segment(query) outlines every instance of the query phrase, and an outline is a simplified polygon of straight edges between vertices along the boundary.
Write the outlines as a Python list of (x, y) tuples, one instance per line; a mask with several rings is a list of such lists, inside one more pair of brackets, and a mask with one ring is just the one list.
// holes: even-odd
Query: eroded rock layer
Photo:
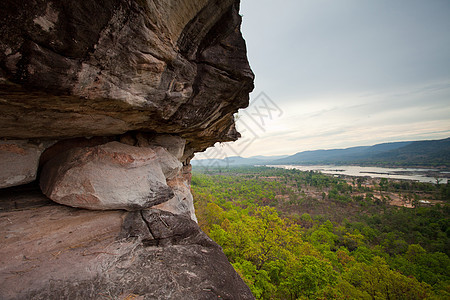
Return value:
[(86, 0), (52, 1), (39, 0), (17, 1), (7, 0), (0, 3), (0, 10), (3, 16), (0, 20), (0, 131), (2, 138), (15, 139), (39, 138), (58, 139), (81, 136), (117, 135), (133, 130), (139, 130), (178, 134), (186, 139), (190, 148), (200, 151), (218, 141), (232, 141), (239, 136), (234, 127), (233, 114), (237, 109), (248, 105), (248, 95), (253, 87), (253, 75), (247, 62), (245, 44), (240, 32), (239, 0), (194, 0), (137, 1), (115, 0), (96, 1)]
[(197, 224), (190, 187), (191, 171), (190, 160), (196, 151), (202, 151), (217, 142), (236, 140), (239, 136), (234, 125), (234, 112), (247, 106), (254, 76), (247, 61), (245, 43), (240, 33), (239, 0), (29, 0), (21, 1), (5, 0), (0, 2), (0, 165), (0, 299), (7, 299), (252, 299), (251, 293), (229, 263), (219, 247), (201, 232)]

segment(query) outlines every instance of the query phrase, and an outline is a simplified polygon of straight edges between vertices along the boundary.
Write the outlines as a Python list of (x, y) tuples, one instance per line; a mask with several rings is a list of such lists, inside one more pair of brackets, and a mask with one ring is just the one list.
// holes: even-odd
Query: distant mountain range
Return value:
[(369, 165), (392, 166), (410, 166), (441, 167), (450, 168), (450, 138), (439, 140), (401, 142), (385, 143), (368, 146), (353, 147), (344, 149), (320, 150), (299, 152), (290, 156), (256, 156), (245, 158), (237, 156), (219, 159), (193, 160), (191, 163), (195, 166), (218, 166), (222, 167), (229, 166), (258, 165), (315, 164), (348, 164)]

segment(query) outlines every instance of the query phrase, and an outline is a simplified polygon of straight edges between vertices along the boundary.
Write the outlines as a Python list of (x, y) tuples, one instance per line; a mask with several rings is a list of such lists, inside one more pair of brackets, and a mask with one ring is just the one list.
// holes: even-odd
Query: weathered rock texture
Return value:
[(174, 193), (174, 197), (167, 201), (153, 207), (176, 214), (182, 214), (190, 217), (192, 220), (197, 221), (193, 201), (193, 197), (190, 191), (191, 175), (191, 171), (192, 167), (190, 166), (184, 166), (173, 179), (169, 180), (168, 184), (172, 189)]
[(108, 209), (119, 209), (134, 210), (148, 208), (167, 201), (174, 197), (174, 192), (167, 184), (167, 180), (174, 178), (183, 166), (175, 157), (162, 147), (136, 147), (117, 142), (111, 142), (100, 146), (81, 148), (76, 148), (61, 153), (46, 163), (41, 171), (40, 183), (43, 193), (56, 202), (74, 207), (103, 210)]
[(3, 137), (12, 139), (41, 138), (59, 139), (80, 136), (118, 135), (131, 130), (142, 130), (177, 134), (187, 139), (188, 146), (197, 151), (202, 150), (218, 141), (235, 140), (239, 135), (234, 128), (233, 114), (237, 108), (248, 106), (248, 95), (253, 87), (253, 75), (247, 62), (245, 44), (240, 32), (239, 0), (186, 0), (144, 1), (110, 0), (101, 1), (81, 0), (55, 1), (36, 0), (18, 1), (6, 0), (0, 2), (0, 37), (0, 132)]
[(10, 140), (5, 141), (0, 141), (0, 188), (2, 188), (24, 184), (31, 182), (35, 180), (39, 162), (40, 155), (51, 142), (42, 143), (38, 141)]
[(82, 210), (50, 203), (44, 196), (29, 192), (0, 197), (0, 239), (0, 299), (254, 299), (249, 289), (234, 271), (219, 246), (210, 240), (199, 228), (196, 223), (187, 217), (156, 210), (130, 212), (120, 211), (96, 211)]
[[(235, 130), (233, 114), (248, 104), (248, 94), (253, 88), (253, 74), (247, 61), (245, 43), (240, 32), (239, 0), (29, 0), (21, 1), (5, 0), (0, 2), (0, 147), (0, 188), (19, 185), (38, 179), (43, 192), (50, 198), (66, 205), (50, 204), (29, 208), (45, 200), (44, 196), (16, 195), (12, 187), (0, 193), (12, 193), (10, 198), (3, 198), (3, 208), (0, 213), (0, 299), (117, 299), (135, 297), (142, 299), (245, 299), (253, 297), (226, 259), (220, 248), (204, 235), (197, 226), (190, 187), (190, 160), (196, 151), (202, 151), (216, 142), (237, 140), (239, 133)], [(79, 207), (110, 211), (86, 211)], [(19, 208), (24, 201), (27, 208)]]

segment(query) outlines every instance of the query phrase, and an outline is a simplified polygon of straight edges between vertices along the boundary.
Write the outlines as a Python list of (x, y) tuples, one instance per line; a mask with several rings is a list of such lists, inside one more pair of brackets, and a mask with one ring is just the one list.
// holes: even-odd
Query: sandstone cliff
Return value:
[(202, 151), (216, 142), (237, 140), (239, 133), (235, 130), (233, 115), (238, 109), (248, 106), (248, 94), (253, 88), (253, 75), (247, 60), (245, 43), (240, 32), (239, 0), (107, 0), (103, 1), (75, 0), (60, 1), (44, 0), (6, 1), (0, 3), (0, 90), (0, 236), (0, 299), (46, 299), (53, 298), (88, 299), (117, 299), (131, 297), (135, 299), (252, 299), (251, 293), (227, 261), (220, 248), (198, 229), (190, 187), (190, 160), (195, 152)]

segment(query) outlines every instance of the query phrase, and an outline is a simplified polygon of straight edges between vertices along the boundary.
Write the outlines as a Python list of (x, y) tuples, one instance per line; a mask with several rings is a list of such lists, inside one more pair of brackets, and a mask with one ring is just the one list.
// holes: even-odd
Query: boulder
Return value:
[(20, 185), (32, 182), (36, 179), (40, 155), (51, 142), (36, 142), (24, 140), (6, 140), (4, 141), (0, 141), (0, 188), (3, 188)]
[(56, 202), (74, 207), (103, 210), (110, 209), (119, 209), (134, 210), (151, 207), (171, 199), (174, 195), (172, 188), (167, 185), (166, 178), (171, 178), (181, 169), (181, 163), (166, 150), (160, 147), (152, 148), (135, 147), (117, 142), (111, 142), (101, 145), (92, 147), (76, 148), (63, 152), (47, 162), (41, 171), (40, 184), (43, 193)]

